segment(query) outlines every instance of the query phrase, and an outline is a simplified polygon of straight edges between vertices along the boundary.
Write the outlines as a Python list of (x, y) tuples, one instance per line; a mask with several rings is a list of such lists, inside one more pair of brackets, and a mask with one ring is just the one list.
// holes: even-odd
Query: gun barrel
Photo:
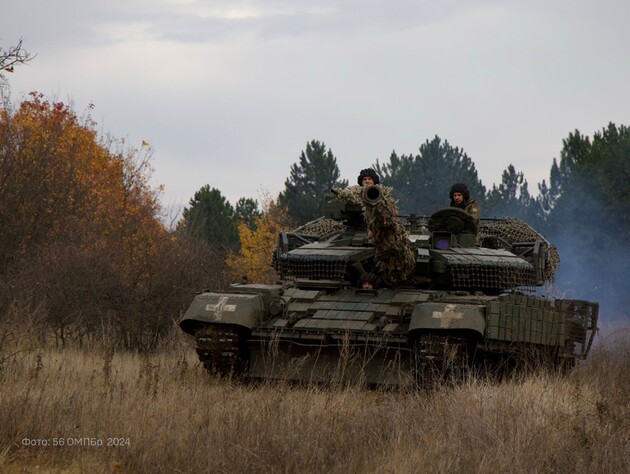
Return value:
[(384, 197), (380, 187), (376, 185), (371, 185), (363, 187), (362, 192), (362, 198), (363, 202), (367, 205), (371, 205), (372, 206), (378, 204)]
[(415, 266), (415, 255), (408, 242), (406, 231), (398, 219), (396, 204), (390, 193), (390, 188), (379, 185), (364, 186), (361, 191), (361, 196), (364, 206), (364, 213), (368, 231), (368, 235), (375, 249), (374, 258), (375, 263), (385, 280), (394, 284), (406, 280), (411, 274)]

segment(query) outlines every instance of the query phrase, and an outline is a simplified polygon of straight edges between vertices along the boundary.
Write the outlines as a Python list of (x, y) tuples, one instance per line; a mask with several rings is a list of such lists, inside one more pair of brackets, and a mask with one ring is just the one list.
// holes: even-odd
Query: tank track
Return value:
[(243, 349), (243, 341), (237, 329), (231, 326), (223, 325), (207, 325), (202, 327), (195, 332), (196, 346), (196, 351), (200, 360), (203, 364), (204, 368), (214, 375), (218, 375), (224, 377), (241, 377), (247, 366), (247, 359), (245, 351)]

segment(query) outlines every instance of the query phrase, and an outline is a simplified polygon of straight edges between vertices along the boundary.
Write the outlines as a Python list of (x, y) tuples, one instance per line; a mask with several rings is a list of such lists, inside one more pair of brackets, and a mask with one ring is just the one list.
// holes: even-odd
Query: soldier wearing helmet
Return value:
[(469, 189), (465, 183), (455, 183), (450, 190), (449, 196), (451, 200), (450, 205), (452, 207), (456, 207), (464, 210), (472, 216), (475, 222), (476, 226), (478, 226), (480, 217), (480, 206), (475, 200), (471, 198)]
[(359, 186), (366, 186), (379, 184), (380, 180), (378, 174), (371, 167), (366, 169), (362, 169), (359, 174), (357, 181)]
[(359, 288), (364, 289), (372, 289), (377, 290), (381, 288), (382, 280), (378, 274), (374, 272), (368, 273), (364, 272), (359, 279)]

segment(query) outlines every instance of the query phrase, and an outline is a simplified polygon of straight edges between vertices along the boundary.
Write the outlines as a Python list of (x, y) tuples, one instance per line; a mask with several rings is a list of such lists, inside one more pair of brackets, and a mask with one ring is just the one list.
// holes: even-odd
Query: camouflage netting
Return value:
[(544, 279), (548, 281), (553, 280), (560, 258), (556, 247), (548, 243), (544, 237), (523, 221), (518, 218), (499, 218), (493, 221), (480, 221), (479, 232), (482, 241), (484, 237), (493, 236), (501, 238), (511, 244), (518, 242), (531, 242), (536, 240), (540, 240), (548, 245), (544, 274)]
[(362, 193), (363, 187), (355, 185), (344, 188), (333, 188), (331, 191), (331, 198), (339, 200), (351, 204), (363, 206)]
[(485, 259), (480, 255), (475, 255), (475, 262), (471, 263), (465, 256), (460, 259), (456, 255), (449, 255), (448, 262), (451, 272), (453, 288), (505, 289), (514, 288), (529, 292), (535, 291), (536, 277), (534, 270), (528, 263), (520, 259), (507, 259), (500, 261), (493, 257)]
[[(277, 255), (277, 248), (274, 254), (274, 266), (283, 279), (290, 280), (298, 279), (327, 280), (343, 280), (348, 264), (348, 259), (344, 256), (318, 255), (303, 255), (296, 253)], [(292, 230), (289, 234), (297, 234), (305, 237), (307, 241), (314, 237), (316, 241), (325, 239), (338, 232), (346, 230), (347, 226), (341, 221), (329, 218), (321, 217)], [(305, 240), (295, 246), (298, 247), (303, 246)]]
[(311, 255), (291, 254), (284, 254), (279, 257), (278, 266), (281, 275), (288, 280), (300, 279), (323, 280), (332, 280), (339, 281), (343, 280), (348, 264), (348, 259), (343, 256), (333, 256), (319, 255), (315, 257)]
[(299, 234), (316, 236), (321, 239), (326, 237), (333, 233), (346, 230), (346, 226), (338, 220), (323, 217), (307, 223), (292, 231), (294, 233), (299, 233)]
[[(333, 190), (331, 198), (362, 207), (368, 229), (368, 236), (375, 247), (374, 262), (385, 280), (392, 284), (407, 280), (415, 266), (414, 253), (408, 243), (406, 228), (397, 217), (396, 203), (391, 196), (391, 188), (378, 185), (379, 195), (377, 199), (364, 199), (363, 194), (367, 187), (353, 186)], [(522, 285), (534, 285), (535, 277), (529, 264), (515, 269), (513, 261), (497, 267), (496, 259), (486, 265), (482, 262), (478, 262), (474, 269), (468, 264), (461, 267), (457, 261), (449, 262), (454, 272), (454, 287), (479, 287), (506, 288)], [(495, 237), (497, 248), (509, 248), (514, 243), (540, 240), (547, 249), (546, 261), (543, 276), (546, 281), (552, 280), (560, 260), (556, 247), (548, 243), (545, 238), (520, 219), (510, 218), (499, 218), (494, 220), (482, 219), (479, 226), (479, 240)], [(342, 277), (344, 262), (329, 259), (315, 262), (312, 257), (303, 257), (304, 263), (296, 256), (291, 262), (293, 266), (319, 263), (323, 267), (316, 271), (311, 268), (299, 270), (288, 266), (289, 262), (280, 262), (284, 273), (300, 277), (312, 277), (315, 273), (320, 278), (338, 279)], [(319, 218), (293, 230), (292, 232), (324, 239), (335, 233), (346, 229), (346, 225), (339, 220), (328, 218)], [(420, 225), (426, 225), (426, 217), (422, 217)]]

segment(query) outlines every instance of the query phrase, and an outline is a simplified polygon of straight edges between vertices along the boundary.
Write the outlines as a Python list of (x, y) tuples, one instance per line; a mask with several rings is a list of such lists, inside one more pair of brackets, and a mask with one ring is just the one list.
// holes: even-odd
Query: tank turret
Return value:
[[(492, 370), (532, 365), (531, 361), (565, 369), (588, 355), (597, 327), (598, 303), (579, 300), (555, 299), (541, 295), (540, 287), (552, 280), (559, 259), (556, 249), (531, 227), (519, 219), (481, 219), (478, 225), (465, 211), (454, 208), (439, 209), (430, 216), (399, 216), (390, 188), (380, 185), (334, 189), (328, 198), (325, 216), (291, 231), (280, 232), (272, 261), (280, 279), (276, 285), (234, 284), (223, 291), (201, 293), (196, 297), (180, 324), (184, 331), (195, 336), (199, 356), (208, 370), (255, 379), (285, 379), (309, 382), (360, 381), (372, 384), (410, 385), (456, 373), (467, 367), (483, 367)], [(367, 274), (379, 284), (363, 286)]]

